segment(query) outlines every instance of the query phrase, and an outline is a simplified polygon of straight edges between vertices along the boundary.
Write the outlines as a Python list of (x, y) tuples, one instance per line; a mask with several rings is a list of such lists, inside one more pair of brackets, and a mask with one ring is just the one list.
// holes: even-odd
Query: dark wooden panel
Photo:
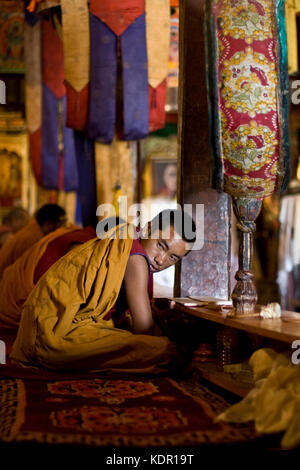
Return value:
[(180, 77), (179, 100), (179, 161), (180, 173), (178, 181), (179, 204), (204, 204), (204, 235), (205, 243), (201, 250), (192, 252), (183, 260), (176, 273), (176, 282), (175, 293), (182, 296), (191, 295), (215, 296), (228, 299), (230, 293), (229, 286), (229, 241), (230, 205), (229, 198), (225, 193), (220, 194), (211, 188), (211, 158), (209, 142), (208, 109), (206, 86), (205, 58), (204, 21), (204, 0), (187, 0), (180, 5)]

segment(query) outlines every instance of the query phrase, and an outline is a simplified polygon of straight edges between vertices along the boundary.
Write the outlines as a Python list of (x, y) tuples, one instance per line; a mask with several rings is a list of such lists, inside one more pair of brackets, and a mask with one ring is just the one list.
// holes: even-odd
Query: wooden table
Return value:
[[(187, 302), (192, 302), (192, 299), (175, 299), (175, 305), (173, 309), (169, 307), (171, 299), (154, 299), (153, 305), (156, 315), (161, 315), (161, 324), (167, 325), (175, 321), (178, 330), (181, 321), (181, 324), (183, 333), (186, 324), (192, 323), (192, 330), (193, 338), (196, 336), (195, 331), (200, 331), (201, 320), (205, 320), (212, 323), (227, 326), (266, 338), (286, 344), (286, 348), (291, 348), (292, 353), (291, 345), (294, 340), (300, 340), (300, 313), (285, 311), (282, 312), (282, 317), (278, 319), (264, 319), (259, 316), (255, 317), (237, 318), (229, 316), (228, 314), (206, 306), (188, 306), (183, 304)], [(253, 383), (239, 380), (239, 374), (230, 373), (226, 373), (219, 369), (215, 363), (200, 363), (196, 365), (199, 370), (200, 376), (240, 396), (245, 396), (252, 387)], [(199, 323), (197, 327), (197, 319)], [(189, 334), (188, 329), (186, 334)]]

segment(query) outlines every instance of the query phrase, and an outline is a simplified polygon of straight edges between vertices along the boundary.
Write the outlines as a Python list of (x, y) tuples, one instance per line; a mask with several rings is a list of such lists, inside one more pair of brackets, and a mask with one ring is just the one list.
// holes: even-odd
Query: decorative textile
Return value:
[(113, 2), (110, 0), (101, 0), (101, 3), (97, 0), (90, 0), (90, 4), (89, 8), (91, 13), (108, 26), (117, 36), (121, 36), (128, 27), (140, 16), (145, 12), (145, 4), (144, 0), (114, 0)]
[(149, 85), (149, 132), (154, 132), (155, 130), (162, 129), (165, 125), (166, 115), (165, 108), (167, 92), (167, 82), (165, 78), (155, 89)]
[(41, 28), (40, 22), (37, 17), (36, 23), (31, 24), (26, 21), (25, 24), (24, 44), (25, 54), (26, 80), (25, 84), (26, 92), (25, 96), (26, 112), (26, 123), (28, 132), (32, 134), (40, 128), (41, 124), (41, 111), (42, 89), (41, 82), (42, 84), (41, 61), (40, 59), (41, 55)]
[[(12, 264), (5, 269), (0, 284), (0, 321), (6, 325), (14, 326), (18, 326), (19, 324), (22, 307), (34, 286), (36, 282), (34, 279), (35, 270), (50, 242), (56, 239), (67, 233), (78, 231), (78, 227), (71, 227), (60, 228), (50, 233), (37, 242), (30, 248)], [(53, 260), (54, 263), (59, 257)]]
[(32, 13), (36, 11), (38, 13), (44, 10), (55, 7), (60, 5), (60, 0), (30, 0), (28, 6), (27, 5), (27, 10)]
[(6, 242), (5, 249), (0, 251), (0, 279), (2, 278), (5, 268), (9, 266), (15, 262), (26, 250), (34, 245), (38, 241), (43, 237), (43, 233), (38, 223), (35, 218), (32, 218), (31, 221), (26, 224), (25, 227), (15, 234)]
[(169, 45), (170, 45), (170, 4), (169, 0), (145, 0), (146, 20), (146, 35), (147, 45), (148, 67), (148, 82), (151, 87), (155, 88), (166, 78), (168, 71)]
[(122, 69), (122, 109), (118, 106), (118, 119), (122, 121), (121, 139), (126, 140), (137, 140), (146, 136), (149, 131), (147, 58), (146, 39), (145, 8), (144, 0), (131, 0), (110, 2), (106, 0), (102, 2), (90, 1), (91, 56), (90, 110), (89, 119), (89, 137), (104, 143), (111, 143), (115, 134), (116, 122), (118, 58)]
[(165, 109), (167, 89), (166, 79), (168, 74), (168, 64), (170, 45), (170, 4), (169, 0), (145, 0), (146, 18), (146, 35), (147, 45), (148, 67), (149, 99), (149, 133), (162, 128), (165, 126)]
[(128, 27), (121, 37), (123, 93), (124, 121), (124, 132), (123, 139), (128, 141), (141, 139), (147, 136), (149, 132), (149, 117), (147, 59), (145, 14), (142, 14), (133, 24)]
[[(169, 448), (173, 446), (200, 446), (210, 444), (223, 444), (244, 443), (255, 440), (257, 436), (251, 425), (240, 424), (214, 423), (214, 417), (230, 405), (224, 398), (206, 386), (187, 381), (170, 379), (162, 377), (133, 379), (125, 376), (114, 378), (96, 375), (89, 378), (67, 378), (42, 376), (43, 371), (39, 371), (40, 375), (33, 380), (26, 378), (4, 378), (0, 380), (1, 413), (0, 422), (0, 440), (7, 442), (67, 443), (101, 447), (112, 446), (117, 448), (130, 447), (148, 448), (163, 446)], [(26, 377), (29, 370), (22, 370)]]
[[(267, 0), (242, 0), (238, 2), (227, 0), (216, 0), (207, 4), (207, 16), (208, 44), (207, 59), (209, 67), (209, 93), (211, 98), (210, 109), (212, 126), (211, 135), (214, 158), (214, 182), (215, 186), (236, 197), (262, 198), (271, 194), (282, 185), (283, 178), (288, 175), (288, 134), (287, 130), (288, 82), (286, 59), (286, 43), (284, 21), (283, 1)], [(286, 178), (282, 187), (286, 185)]]
[(64, 80), (65, 76), (64, 71), (63, 45), (58, 33), (54, 28), (51, 21), (47, 20), (42, 20), (42, 55), (43, 77), (43, 101), (42, 108), (43, 112), (42, 131), (42, 182), (44, 187), (50, 189), (64, 189), (68, 191), (76, 190), (78, 185), (78, 177), (76, 165), (75, 149), (73, 131), (65, 126), (66, 116), (65, 91)]
[(88, 110), (88, 90), (90, 67), (90, 43), (89, 16), (87, 0), (61, 0), (63, 36), (64, 56), (67, 102), (67, 126), (75, 129), (82, 130), (86, 129)]
[[(273, 349), (258, 349), (250, 358), (249, 363), (253, 370), (255, 382), (255, 386), (241, 402), (234, 405), (227, 410), (218, 417), (218, 421), (238, 422), (240, 423), (254, 420), (257, 432), (270, 434), (285, 431), (281, 441), (282, 448), (292, 448), (300, 445), (300, 377), (298, 365), (292, 364), (291, 355), (277, 354)], [(298, 358), (298, 351), (295, 351), (296, 357)]]
[(97, 142), (95, 144), (95, 160), (96, 170), (97, 192), (97, 199), (98, 205), (107, 203), (108, 204), (113, 204), (114, 198), (114, 188), (117, 183), (120, 183), (122, 195), (127, 197), (127, 203), (128, 209), (132, 203), (133, 205), (133, 190), (132, 167), (132, 162), (131, 149), (129, 143), (121, 141), (119, 141), (116, 137), (111, 145), (101, 144)]
[(109, 143), (113, 140), (115, 126), (116, 114), (116, 94), (117, 72), (117, 59), (116, 55), (117, 47), (117, 38), (113, 32), (103, 23), (94, 16), (90, 14), (91, 50), (90, 95), (89, 112), (89, 137), (104, 142)]
[(168, 77), (167, 82), (168, 88), (178, 88), (179, 80), (179, 16), (177, 11), (171, 18), (170, 21), (171, 34), (170, 43), (169, 57), (168, 68)]
[(95, 227), (98, 220), (96, 216), (97, 203), (96, 177), (94, 147), (94, 142), (86, 137), (83, 133), (76, 130), (74, 134), (79, 183), (79, 187), (78, 191), (80, 203), (81, 215), (82, 223), (84, 227), (89, 226)]
[(24, 37), (24, 11), (22, 2), (14, 0), (1, 0), (0, 23), (0, 73), (24, 73), (24, 49), (23, 45)]
[(53, 26), (52, 19), (39, 19), (38, 15), (26, 12), (25, 45), (26, 69), (26, 113), (28, 117), (28, 126), (30, 149), (30, 155), (35, 176), (40, 186), (50, 189), (63, 189), (67, 191), (77, 190), (78, 178), (76, 163), (73, 130), (66, 128), (66, 92), (64, 84), (65, 76), (64, 72), (63, 45), (59, 34)]
[(91, 71), (89, 125), (89, 137), (104, 143), (111, 143), (114, 137), (116, 121), (117, 79), (117, 53), (121, 54), (123, 78), (123, 131), (122, 140), (138, 140), (148, 135), (148, 93), (147, 58), (145, 28), (145, 14), (142, 14), (118, 37), (110, 28), (95, 16), (90, 14), (91, 46)]
[(34, 175), (39, 185), (43, 184), (42, 183), (41, 156), (41, 144), (42, 102), (42, 78), (41, 55), (41, 23), (38, 16), (34, 14), (26, 13), (26, 17), (24, 39), (25, 61), (25, 71), (26, 73), (25, 88), (26, 123), (29, 136), (29, 146), (31, 163)]

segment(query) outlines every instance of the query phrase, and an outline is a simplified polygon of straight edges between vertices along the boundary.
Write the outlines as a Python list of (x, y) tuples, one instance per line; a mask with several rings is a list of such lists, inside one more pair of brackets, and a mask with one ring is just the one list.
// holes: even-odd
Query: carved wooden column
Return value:
[[(204, 0), (186, 0), (180, 3), (180, 69), (179, 108), (178, 112), (179, 120), (178, 138), (179, 142), (178, 163), (179, 167), (178, 190), (178, 201), (181, 205), (188, 204), (204, 204), (204, 247), (198, 251), (193, 251), (181, 262), (181, 271), (176, 267), (175, 295), (211, 296), (228, 299), (230, 295), (229, 275), (230, 259), (230, 198), (224, 193), (220, 193), (211, 188), (211, 159), (209, 139), (209, 124), (206, 77), (204, 23)], [(203, 224), (202, 219), (196, 223)]]
[(254, 314), (257, 301), (257, 294), (252, 271), (253, 247), (253, 234), (255, 231), (255, 221), (262, 207), (262, 200), (258, 199), (242, 198), (236, 198), (232, 197), (234, 212), (237, 218), (237, 227), (239, 235), (239, 268), (235, 276), (237, 282), (232, 293), (232, 299), (235, 312), (235, 316), (247, 314)]

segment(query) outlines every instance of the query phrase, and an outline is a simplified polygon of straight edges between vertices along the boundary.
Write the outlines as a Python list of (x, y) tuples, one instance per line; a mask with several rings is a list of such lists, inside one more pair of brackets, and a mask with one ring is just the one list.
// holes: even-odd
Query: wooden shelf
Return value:
[(176, 302), (176, 310), (181, 311), (189, 315), (207, 320), (227, 326), (242, 330), (265, 337), (266, 337), (291, 344), (295, 339), (300, 339), (300, 313), (291, 312), (283, 310), (281, 319), (264, 319), (260, 317), (235, 318), (206, 307), (192, 307), (183, 305), (182, 303)]

